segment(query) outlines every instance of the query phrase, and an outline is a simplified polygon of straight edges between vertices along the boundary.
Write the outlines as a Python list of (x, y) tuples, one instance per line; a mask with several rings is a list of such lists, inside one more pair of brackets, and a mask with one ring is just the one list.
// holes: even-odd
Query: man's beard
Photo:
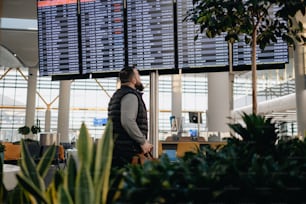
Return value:
[(138, 83), (140, 84), (136, 84), (135, 87), (138, 91), (142, 92), (144, 89), (144, 87), (142, 83)]

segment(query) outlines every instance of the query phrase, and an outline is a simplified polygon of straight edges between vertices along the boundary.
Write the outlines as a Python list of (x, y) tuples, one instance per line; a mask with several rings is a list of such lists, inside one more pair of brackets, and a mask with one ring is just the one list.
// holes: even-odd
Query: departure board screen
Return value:
[(193, 22), (187, 22), (183, 20), (188, 10), (193, 7), (192, 1), (178, 0), (177, 3), (177, 14), (178, 40), (178, 44), (179, 68), (192, 68), (215, 67), (223, 67), (228, 65), (228, 47), (227, 43), (224, 39), (224, 35), (218, 36), (214, 38), (207, 38), (204, 34), (200, 34), (198, 39), (195, 42), (194, 38), (196, 34), (197, 27), (195, 26)]
[(83, 68), (83, 73), (109, 72), (111, 71), (123, 69), (125, 60), (124, 55), (124, 30), (123, 7), (123, 0), (117, 0), (110, 1), (100, 0), (81, 0), (80, 3), (81, 27), (82, 60)]
[[(288, 45), (280, 38), (278, 38), (276, 43), (271, 44), (266, 46), (264, 50), (262, 50), (257, 46), (256, 52), (257, 56), (256, 60), (258, 65), (264, 64), (268, 65), (271, 64), (275, 64), (288, 63), (289, 58), (288, 53)], [(244, 36), (241, 36), (240, 41), (240, 42), (234, 44), (233, 47), (233, 64), (234, 66), (238, 66), (251, 65), (251, 49), (250, 45), (245, 44), (244, 41)], [(269, 11), (270, 14), (273, 15), (277, 12), (278, 8), (274, 6)]]
[(42, 0), (37, 2), (38, 14), (38, 23), (39, 53), (39, 64), (40, 76), (71, 74), (79, 74), (79, 60), (78, 37), (77, 5), (77, 0), (59, 0), (55, 1), (49, 0)]
[[(209, 38), (200, 33), (198, 40), (194, 40), (198, 28), (191, 22), (184, 21), (187, 11), (193, 7), (192, 1), (177, 0), (62, 0), (37, 0), (38, 19), (39, 59), (40, 76), (50, 76), (71, 75), (99, 77), (99, 73), (116, 73), (126, 65), (136, 65), (139, 70), (172, 70), (194, 68), (193, 70), (202, 70), (196, 68), (203, 68), (215, 71), (226, 71), (229, 66), (228, 44), (225, 40), (225, 35)], [(264, 51), (257, 49), (257, 63), (267, 65), (272, 64), (283, 64), (288, 62), (288, 45), (280, 40), (275, 44), (267, 46)], [(242, 41), (234, 44), (233, 49), (233, 61), (234, 69), (240, 66), (251, 65), (251, 47)]]
[[(266, 46), (264, 50), (261, 50), (257, 45), (256, 53), (256, 57), (257, 55), (256, 61), (258, 65), (264, 64), (268, 65), (269, 64), (275, 64), (288, 63), (289, 58), (288, 53), (288, 45), (280, 39), (278, 39), (278, 42), (270, 45)], [(238, 66), (251, 65), (251, 49), (250, 45), (248, 45), (241, 41), (242, 42), (235, 43), (233, 46), (233, 64), (234, 66)]]
[(129, 64), (136, 64), (138, 69), (157, 69), (174, 68), (174, 31), (173, 8), (173, 0), (127, 0), (127, 10), (128, 52), (128, 60)]

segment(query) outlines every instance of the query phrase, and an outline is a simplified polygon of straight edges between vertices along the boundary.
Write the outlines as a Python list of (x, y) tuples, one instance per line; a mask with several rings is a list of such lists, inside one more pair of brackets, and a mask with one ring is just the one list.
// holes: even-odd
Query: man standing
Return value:
[(119, 74), (121, 86), (113, 95), (110, 100), (108, 108), (108, 116), (113, 122), (113, 130), (115, 138), (115, 143), (113, 153), (112, 167), (118, 167), (120, 168), (129, 163), (131, 163), (133, 156), (144, 151), (144, 153), (150, 152), (153, 146), (147, 140), (148, 127), (147, 110), (144, 102), (142, 98), (142, 92), (144, 88), (143, 84), (141, 82), (138, 70), (134, 67), (128, 67), (122, 69)]

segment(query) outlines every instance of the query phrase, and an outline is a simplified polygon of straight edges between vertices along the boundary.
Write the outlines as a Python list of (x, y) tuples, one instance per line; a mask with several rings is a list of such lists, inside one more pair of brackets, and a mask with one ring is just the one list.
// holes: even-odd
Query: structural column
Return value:
[(57, 133), (59, 134), (60, 138), (60, 142), (65, 143), (69, 143), (69, 123), (70, 103), (70, 99), (71, 81), (69, 80), (64, 80), (60, 81), (59, 99), (58, 116), (58, 126)]
[(48, 132), (52, 131), (51, 130), (50, 128), (51, 124), (51, 111), (49, 107), (47, 107), (47, 110), (45, 112), (45, 130), (43, 131)]
[(208, 131), (227, 132), (230, 130), (227, 124), (229, 122), (228, 118), (230, 115), (230, 99), (229, 94), (230, 90), (229, 85), (229, 74), (226, 72), (218, 72), (214, 73), (208, 73), (208, 100), (207, 121), (207, 125)]
[(182, 83), (181, 76), (182, 78), (181, 72), (180, 74), (172, 75), (172, 107), (171, 105), (172, 112), (172, 116), (175, 116), (178, 134), (180, 134), (182, 130), (183, 126), (182, 111)]
[(150, 115), (149, 113), (150, 118), (149, 119), (150, 123), (149, 130), (149, 140), (152, 145), (153, 143), (153, 153), (155, 158), (157, 158), (158, 154), (158, 142), (159, 138), (158, 125), (158, 115), (159, 111), (158, 107), (158, 72), (156, 71), (150, 73)]
[[(37, 79), (37, 68), (29, 68), (28, 71), (28, 82), (27, 95), (26, 110), (26, 114), (25, 125), (31, 128), (34, 124), (35, 118), (36, 95)], [(32, 139), (36, 139), (38, 138), (33, 138), (33, 135), (31, 131), (30, 134), (25, 137), (27, 137)]]
[(299, 136), (301, 136), (305, 137), (306, 135), (306, 77), (305, 79), (306, 73), (306, 65), (305, 60), (306, 62), (305, 55), (305, 46), (298, 44), (295, 49), (294, 57), (295, 69), (295, 74), (296, 94), (296, 105), (297, 109), (296, 110), (297, 114), (298, 132)]

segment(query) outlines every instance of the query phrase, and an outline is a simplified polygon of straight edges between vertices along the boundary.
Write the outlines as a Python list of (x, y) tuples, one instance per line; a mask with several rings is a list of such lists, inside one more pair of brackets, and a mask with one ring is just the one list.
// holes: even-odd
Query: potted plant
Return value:
[(39, 126), (35, 125), (34, 124), (31, 128), (31, 131), (35, 136), (38, 141), (37, 135), (40, 131), (41, 133), (41, 128)]
[(31, 132), (34, 134), (36, 134), (40, 132), (41, 132), (41, 128), (39, 126), (33, 125), (31, 128)]
[(26, 126), (19, 127), (18, 129), (18, 133), (23, 134), (21, 135), (26, 135), (30, 133), (30, 128), (29, 127), (25, 125)]
[[(281, 39), (288, 43), (288, 45), (295, 45), (295, 42), (306, 42), (305, 37), (300, 34), (303, 33), (303, 26), (302, 22), (298, 22), (298, 26), (294, 26), (294, 21), (295, 15), (299, 12), (305, 15), (305, 5), (304, 1), (297, 0), (283, 1), (278, 0), (274, 1), (261, 0), (255, 1), (228, 1), (218, 0), (214, 1), (206, 0), (194, 0), (193, 3), (194, 7), (189, 10), (185, 19), (190, 21), (199, 26), (199, 33), (205, 33), (207, 37), (212, 38), (225, 33), (225, 40), (232, 44), (233, 43), (239, 41), (243, 41), (250, 46), (251, 50), (252, 91), (252, 109), (253, 113), (257, 114), (257, 60), (257, 44), (262, 51), (269, 44), (274, 43)], [(268, 11), (277, 6), (279, 9), (276, 13)], [(198, 35), (194, 37), (197, 39)]]
[(113, 172), (114, 177), (122, 178), (120, 189), (111, 188), (113, 192), (119, 194), (115, 203), (247, 203), (270, 203), (274, 202), (283, 203), (301, 203), (305, 202), (304, 196), (306, 179), (305, 169), (306, 157), (306, 140), (301, 140), (297, 138), (286, 140), (282, 140), (278, 139), (279, 129), (271, 119), (260, 115), (250, 114), (251, 115), (242, 114), (243, 123), (230, 124), (230, 128), (241, 137), (234, 136), (227, 139), (227, 144), (215, 150), (209, 146), (205, 146), (196, 154), (189, 152), (183, 158), (179, 158), (176, 162), (171, 162), (167, 155), (162, 155), (158, 162), (147, 162), (143, 165), (131, 165), (126, 167), (120, 172)]
[(80, 133), (77, 145), (77, 150), (78, 154), (76, 159), (72, 157), (68, 158), (67, 166), (62, 172), (56, 171), (53, 178), (48, 186), (45, 184), (44, 179), (47, 174), (53, 159), (56, 153), (56, 148), (54, 144), (44, 153), (37, 166), (31, 157), (27, 148), (25, 148), (25, 141), (21, 140), (22, 150), (21, 154), (23, 159), (20, 161), (21, 171), (17, 175), (18, 182), (20, 187), (21, 195), (24, 195), (19, 202), (17, 196), (11, 199), (16, 199), (14, 203), (19, 203), (31, 200), (36, 203), (106, 203), (109, 189), (109, 178), (111, 169), (111, 165), (113, 142), (113, 128), (111, 120), (109, 120), (101, 140), (97, 144), (92, 143), (91, 137), (84, 122), (80, 129)]

